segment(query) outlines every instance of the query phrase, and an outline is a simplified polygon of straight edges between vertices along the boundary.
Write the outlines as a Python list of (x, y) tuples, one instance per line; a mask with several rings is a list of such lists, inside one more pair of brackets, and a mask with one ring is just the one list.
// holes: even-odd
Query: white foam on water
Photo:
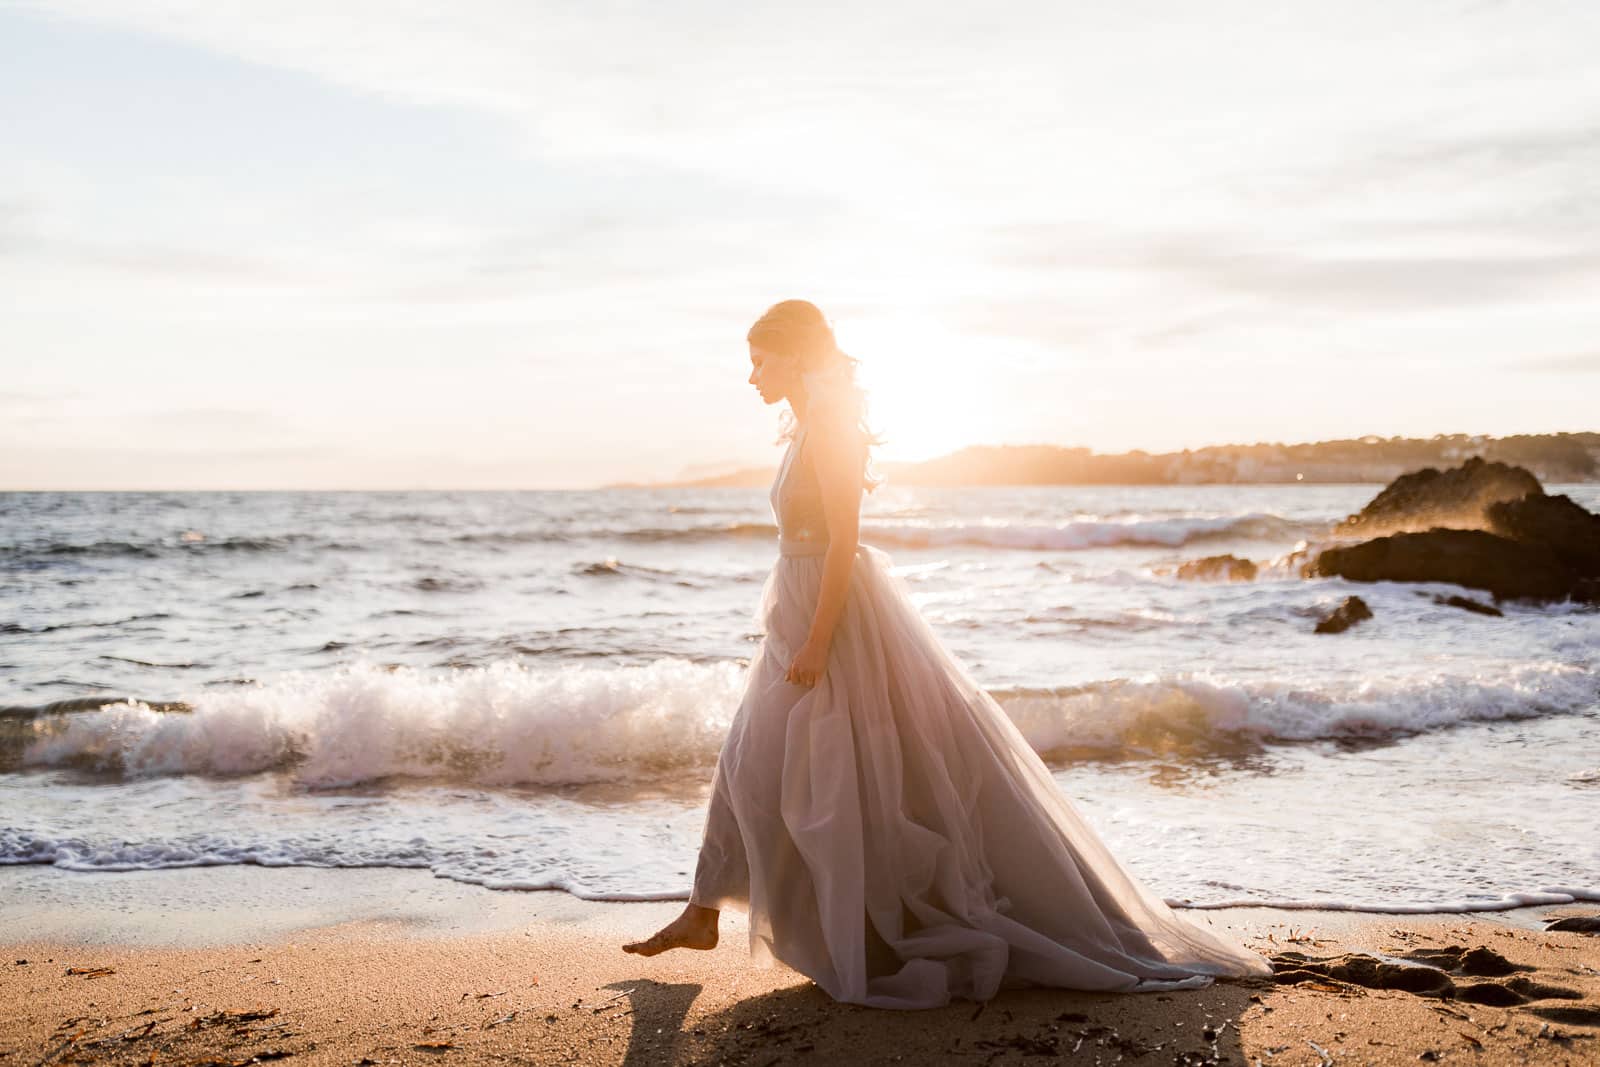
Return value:
[(23, 751), (23, 763), (33, 766), (73, 765), (139, 776), (192, 773), (236, 775), (292, 766), (296, 780), (307, 786), (329, 787), (399, 776), (450, 778), (484, 784), (553, 784), (614, 780), (642, 771), (663, 774), (714, 759), (739, 697), (744, 670), (734, 662), (703, 664), (664, 658), (644, 666), (598, 667), (579, 664), (534, 670), (506, 660), (481, 668), (435, 672), (404, 668), (390, 671), (363, 663), (327, 672), (285, 674), (265, 683), (192, 697), (190, 713), (158, 712), (141, 702), (123, 702), (35, 727), (42, 734)]
[[(305, 787), (330, 787), (397, 777), (445, 779), (485, 785), (549, 785), (666, 777), (713, 764), (742, 694), (746, 668), (734, 662), (700, 663), (667, 657), (641, 666), (564, 665), (532, 668), (507, 660), (485, 667), (436, 671), (356, 665), (325, 672), (287, 674), (258, 685), (191, 696), (192, 712), (162, 712), (140, 702), (114, 702), (97, 711), (41, 718), (21, 757), (28, 767), (71, 766), (138, 776), (190, 774), (235, 775), (285, 768)], [(1230, 751), (1241, 742), (1274, 743), (1426, 733), (1468, 723), (1588, 712), (1600, 704), (1600, 678), (1584, 664), (1531, 661), (1474, 673), (1437, 672), (1310, 683), (1288, 679), (1240, 680), (1205, 672), (1050, 689), (997, 690), (994, 695), (1037, 752), (1090, 749), (1196, 753)]]
[(1082, 519), (1056, 524), (1045, 524), (997, 520), (984, 522), (864, 522), (861, 533), (863, 541), (906, 547), (961, 545), (1009, 549), (1072, 550), (1120, 546), (1176, 547), (1202, 540), (1239, 539), (1288, 540), (1325, 532), (1324, 525), (1301, 523), (1268, 513), (1150, 518), (1119, 520)]
[[(558, 864), (496, 862), (472, 851), (431, 846), (422, 839), (380, 847), (349, 840), (284, 839), (241, 842), (218, 835), (197, 835), (187, 839), (109, 843), (69, 837), (52, 838), (0, 828), (0, 865), (46, 865), (77, 872), (114, 872), (244, 864), (268, 867), (397, 868), (427, 869), (437, 876), (494, 890), (542, 891), (554, 889), (590, 901), (659, 901), (688, 899), (688, 882), (680, 878), (683, 888), (627, 888), (593, 883)], [(1305, 897), (1235, 897), (1203, 901), (1186, 898), (1165, 898), (1169, 906), (1205, 910), (1253, 907), (1330, 910), (1390, 914), (1469, 913), (1600, 900), (1600, 886), (1550, 886), (1487, 897), (1440, 897), (1414, 901), (1365, 899), (1335, 896)]]

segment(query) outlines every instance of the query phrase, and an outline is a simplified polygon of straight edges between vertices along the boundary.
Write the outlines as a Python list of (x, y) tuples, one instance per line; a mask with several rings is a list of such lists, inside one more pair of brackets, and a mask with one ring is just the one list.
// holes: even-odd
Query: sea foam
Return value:
[[(485, 667), (435, 671), (356, 664), (326, 672), (286, 674), (256, 685), (190, 696), (190, 711), (162, 711), (138, 700), (106, 704), (100, 710), (41, 715), (28, 722), (18, 762), (34, 767), (73, 766), (136, 777), (183, 774), (236, 775), (286, 768), (303, 786), (331, 787), (395, 777), (448, 779), (485, 785), (551, 785), (679, 776), (712, 765), (743, 693), (745, 667), (737, 662), (701, 663), (667, 657), (642, 666), (526, 666), (508, 660)], [(1240, 680), (1198, 671), (1147, 679), (1116, 679), (1073, 687), (998, 689), (991, 694), (1041, 754), (1207, 756), (1270, 744), (1419, 734), (1474, 722), (1593, 712), (1600, 703), (1600, 679), (1585, 667), (1563, 662), (1529, 662), (1505, 668), (1499, 674), (1434, 672), (1395, 679), (1355, 679), (1319, 688), (1289, 678)]]

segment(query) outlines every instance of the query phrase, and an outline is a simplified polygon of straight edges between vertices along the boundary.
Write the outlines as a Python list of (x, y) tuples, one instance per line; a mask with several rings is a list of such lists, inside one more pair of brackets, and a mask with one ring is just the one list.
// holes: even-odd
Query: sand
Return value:
[[(788, 968), (756, 969), (749, 960), (744, 916), (727, 911), (717, 949), (642, 958), (620, 951), (621, 942), (646, 936), (678, 912), (681, 903), (583, 902), (557, 892), (497, 893), (409, 871), (225, 868), (110, 874), (13, 867), (0, 874), (0, 1065), (83, 1063), (469, 1064), (1035, 1064), (1056, 1061), (1087, 1064), (1600, 1064), (1600, 934), (1543, 931), (1549, 919), (1600, 912), (1589, 904), (1466, 915), (1386, 915), (1258, 908), (1183, 913), (1228, 931), (1276, 960), (1277, 980), (1220, 981), (1206, 990), (1131, 995), (1037, 989), (1005, 991), (983, 1006), (964, 1001), (922, 1012), (891, 1012), (838, 1004)], [(1348, 953), (1399, 956), (1453, 948), (1486, 950), (1467, 957), (1432, 956), (1437, 968), (1396, 968), (1388, 973), (1455, 987), (1450, 997), (1371, 987), (1377, 977), (1316, 962)]]

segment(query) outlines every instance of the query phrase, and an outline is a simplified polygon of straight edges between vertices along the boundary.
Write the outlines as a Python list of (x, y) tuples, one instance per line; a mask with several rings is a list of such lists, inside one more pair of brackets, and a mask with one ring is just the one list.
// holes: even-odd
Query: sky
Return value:
[(1600, 6), (1586, 0), (1520, 3), (1366, 2), (727, 3), (354, 0), (73, 0), (0, 3), (0, 489), (563, 488), (674, 478), (776, 462), (778, 417), (750, 388), (746, 329), (770, 303), (799, 296), (820, 305), (861, 368), (883, 461), (924, 459), (971, 444), (1050, 443), (1112, 451), (1365, 436), (1600, 430)]

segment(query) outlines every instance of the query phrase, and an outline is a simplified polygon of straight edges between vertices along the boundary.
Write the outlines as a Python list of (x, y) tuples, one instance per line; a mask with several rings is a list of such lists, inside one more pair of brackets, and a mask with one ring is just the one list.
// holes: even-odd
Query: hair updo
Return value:
[[(828, 395), (825, 403), (840, 405), (860, 434), (868, 453), (871, 445), (882, 443), (866, 422), (866, 397), (855, 376), (858, 361), (838, 348), (832, 327), (816, 305), (806, 300), (792, 299), (773, 304), (751, 327), (747, 335), (748, 342), (798, 363), (799, 376), (808, 389), (808, 404), (813, 400), (818, 389), (825, 389)], [(870, 493), (884, 480), (870, 471), (870, 459), (864, 459), (863, 486)], [(785, 412), (779, 442), (792, 438), (796, 430), (792, 412)]]

